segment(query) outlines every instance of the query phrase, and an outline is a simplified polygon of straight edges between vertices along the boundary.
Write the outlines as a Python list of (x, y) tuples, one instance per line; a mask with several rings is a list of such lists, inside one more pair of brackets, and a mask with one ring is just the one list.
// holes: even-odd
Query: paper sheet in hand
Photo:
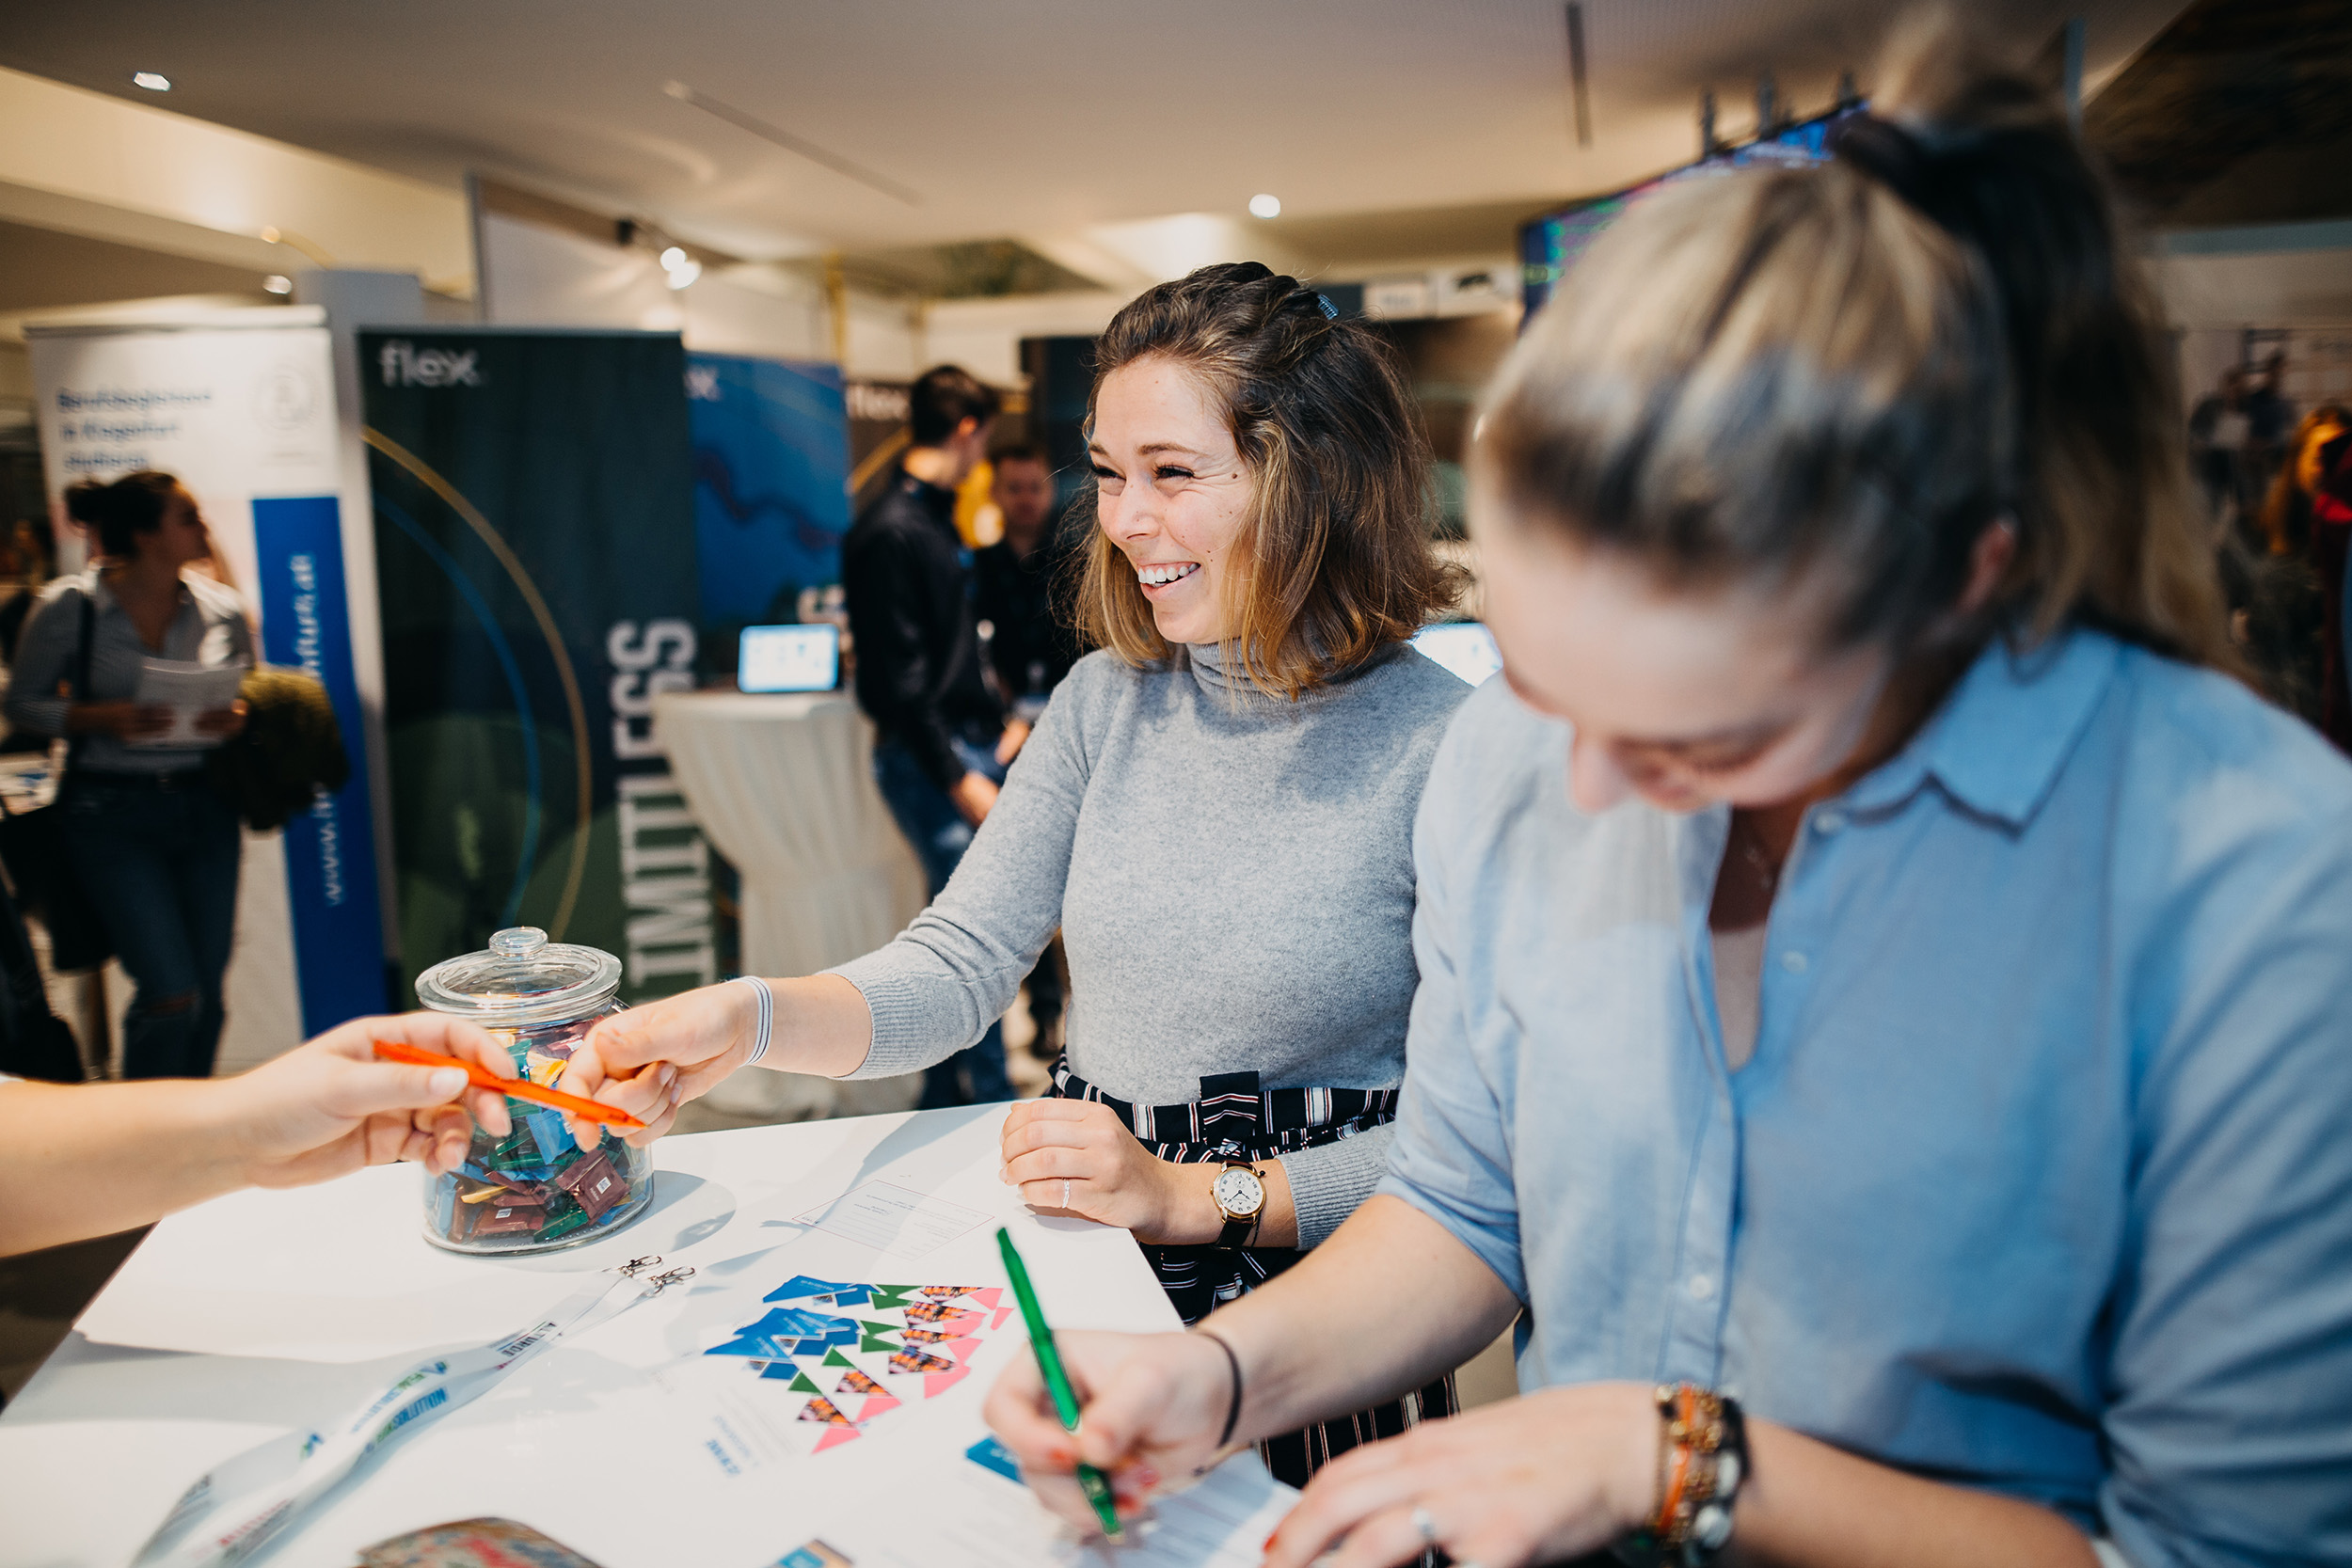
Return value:
[(144, 661), (135, 701), (143, 705), (164, 705), (173, 709), (173, 724), (160, 734), (129, 741), (131, 746), (146, 748), (183, 748), (217, 746), (222, 737), (199, 734), (195, 725), (199, 714), (226, 707), (237, 700), (246, 669), (240, 665), (214, 666), (151, 658)]

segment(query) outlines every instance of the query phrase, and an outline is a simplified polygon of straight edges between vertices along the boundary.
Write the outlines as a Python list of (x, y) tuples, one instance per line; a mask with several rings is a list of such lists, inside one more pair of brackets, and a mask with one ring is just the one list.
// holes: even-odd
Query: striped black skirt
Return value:
[[(1176, 1164), (1206, 1163), (1223, 1158), (1232, 1145), (1252, 1162), (1328, 1144), (1391, 1121), (1396, 1114), (1397, 1091), (1294, 1087), (1262, 1092), (1255, 1070), (1203, 1077), (1200, 1101), (1173, 1105), (1137, 1106), (1111, 1097), (1072, 1072), (1064, 1057), (1053, 1069), (1054, 1094), (1103, 1103), (1120, 1116), (1152, 1154)], [(1454, 1415), (1458, 1408), (1452, 1373), (1381, 1406), (1265, 1440), (1258, 1446), (1274, 1476), (1302, 1488), (1320, 1466), (1359, 1445), (1400, 1434), (1421, 1422)], [(1141, 1245), (1141, 1249), (1187, 1327), (1291, 1267), (1307, 1255), (1295, 1249)]]

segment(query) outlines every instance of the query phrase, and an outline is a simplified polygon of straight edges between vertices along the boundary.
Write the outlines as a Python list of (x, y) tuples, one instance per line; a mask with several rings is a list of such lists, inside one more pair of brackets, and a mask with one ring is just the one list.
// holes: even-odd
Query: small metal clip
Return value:
[(651, 1276), (648, 1282), (649, 1288), (644, 1294), (648, 1297), (661, 1293), (669, 1286), (679, 1283), (695, 1275), (696, 1271), (691, 1265), (669, 1270), (661, 1274)]
[(661, 1255), (651, 1255), (631, 1259), (616, 1269), (626, 1277), (633, 1278), (642, 1272), (660, 1264), (662, 1260)]

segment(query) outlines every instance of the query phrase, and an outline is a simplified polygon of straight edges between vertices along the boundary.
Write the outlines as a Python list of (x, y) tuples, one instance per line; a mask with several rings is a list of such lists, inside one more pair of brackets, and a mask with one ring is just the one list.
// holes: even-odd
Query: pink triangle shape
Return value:
[(924, 1380), (924, 1397), (928, 1399), (936, 1397), (967, 1376), (970, 1369), (962, 1366), (950, 1372), (926, 1374)]
[(953, 1353), (956, 1358), (961, 1362), (968, 1363), (980, 1342), (977, 1338), (966, 1337), (953, 1341), (944, 1348)]
[(1010, 1307), (998, 1307), (995, 1311), (990, 1326), (992, 1331), (1002, 1328), (1006, 1321), (1012, 1313), (1014, 1309)]
[(824, 1435), (818, 1441), (813, 1451), (821, 1451), (857, 1438), (862, 1434), (855, 1426), (830, 1426)]
[(961, 1312), (953, 1317), (942, 1320), (933, 1326), (949, 1334), (962, 1335), (977, 1327), (984, 1317), (980, 1312)]
[(971, 1292), (971, 1299), (983, 1307), (993, 1308), (997, 1307), (1003, 1287), (992, 1287)]
[(885, 1394), (868, 1395), (861, 1407), (857, 1419), (862, 1423), (888, 1411), (898, 1407), (901, 1402), (896, 1398)]

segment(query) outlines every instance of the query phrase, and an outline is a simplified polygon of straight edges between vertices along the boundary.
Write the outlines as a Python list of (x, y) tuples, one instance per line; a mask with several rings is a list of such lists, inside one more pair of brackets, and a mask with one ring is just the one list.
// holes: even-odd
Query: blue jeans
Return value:
[(199, 774), (179, 774), (167, 783), (136, 782), (124, 776), (71, 775), (64, 787), (67, 850), (135, 989), (124, 1023), (122, 1074), (131, 1079), (211, 1076), (223, 1023), (222, 979), (232, 947), (242, 845), (237, 816)]
[[(947, 794), (926, 775), (910, 752), (894, 742), (879, 741), (873, 754), (874, 776), (882, 795), (924, 868), (930, 895), (934, 899), (946, 888), (975, 832)], [(919, 1109), (1012, 1100), (1016, 1095), (1007, 1073), (1001, 1021), (992, 1022), (977, 1043), (928, 1069)], [(955, 746), (965, 768), (1001, 784), (1006, 772), (990, 749), (959, 739)]]

